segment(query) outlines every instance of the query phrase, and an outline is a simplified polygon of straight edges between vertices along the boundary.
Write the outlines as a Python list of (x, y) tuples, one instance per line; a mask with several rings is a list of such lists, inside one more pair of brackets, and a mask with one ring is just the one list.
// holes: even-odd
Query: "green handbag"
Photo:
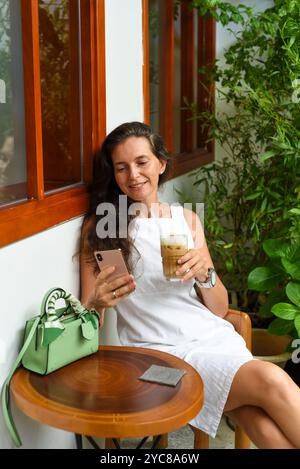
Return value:
[[(99, 343), (98, 333), (99, 329), (99, 314), (94, 310), (87, 310), (81, 305), (80, 301), (60, 288), (52, 288), (45, 295), (42, 302), (40, 315), (26, 321), (23, 345), (15, 362), (2, 387), (1, 393), (2, 409), (6, 426), (16, 446), (20, 447), (22, 443), (11, 414), (9, 386), (14, 373), (21, 363), (28, 370), (41, 374), (46, 375), (64, 366), (84, 357), (97, 352)], [(56, 301), (62, 299), (66, 302), (64, 307), (56, 309)]]

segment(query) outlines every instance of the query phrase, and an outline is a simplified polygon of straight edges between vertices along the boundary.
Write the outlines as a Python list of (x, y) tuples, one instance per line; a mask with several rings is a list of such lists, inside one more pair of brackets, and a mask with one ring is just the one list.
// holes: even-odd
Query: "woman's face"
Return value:
[(166, 166), (166, 162), (157, 158), (152, 152), (150, 145), (147, 139), (143, 137), (130, 137), (123, 142), (117, 145), (112, 154), (112, 158), (114, 169), (114, 173), (116, 181), (121, 191), (133, 200), (144, 203), (149, 207), (153, 203), (158, 201), (157, 193), (159, 176), (164, 172)]

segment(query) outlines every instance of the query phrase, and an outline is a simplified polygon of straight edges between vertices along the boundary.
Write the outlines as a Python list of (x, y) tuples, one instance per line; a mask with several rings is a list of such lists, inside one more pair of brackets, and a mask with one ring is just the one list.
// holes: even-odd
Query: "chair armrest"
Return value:
[(231, 323), (234, 327), (237, 332), (243, 337), (246, 343), (247, 348), (251, 351), (252, 347), (252, 326), (250, 318), (248, 314), (240, 311), (234, 310), (229, 309), (227, 313), (224, 317), (224, 319)]

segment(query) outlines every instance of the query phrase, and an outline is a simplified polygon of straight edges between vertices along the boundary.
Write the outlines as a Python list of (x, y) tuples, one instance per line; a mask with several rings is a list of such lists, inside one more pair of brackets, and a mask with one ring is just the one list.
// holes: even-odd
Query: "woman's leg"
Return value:
[(252, 406), (244, 406), (225, 413), (227, 416), (244, 430), (254, 444), (261, 449), (295, 449), (295, 448), (282, 432), (276, 424), (261, 408)]
[(300, 390), (290, 377), (279, 367), (271, 363), (265, 362), (258, 360), (253, 360), (240, 367), (233, 380), (224, 412), (231, 411), (244, 406), (252, 406), (259, 407), (267, 413), (286, 437), (296, 448), (300, 448)]

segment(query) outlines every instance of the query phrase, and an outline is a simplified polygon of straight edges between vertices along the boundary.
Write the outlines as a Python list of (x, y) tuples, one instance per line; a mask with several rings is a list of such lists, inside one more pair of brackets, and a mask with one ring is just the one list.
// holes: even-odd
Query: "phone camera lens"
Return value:
[(98, 261), (102, 261), (103, 259), (101, 255), (102, 254), (97, 254), (97, 257)]

